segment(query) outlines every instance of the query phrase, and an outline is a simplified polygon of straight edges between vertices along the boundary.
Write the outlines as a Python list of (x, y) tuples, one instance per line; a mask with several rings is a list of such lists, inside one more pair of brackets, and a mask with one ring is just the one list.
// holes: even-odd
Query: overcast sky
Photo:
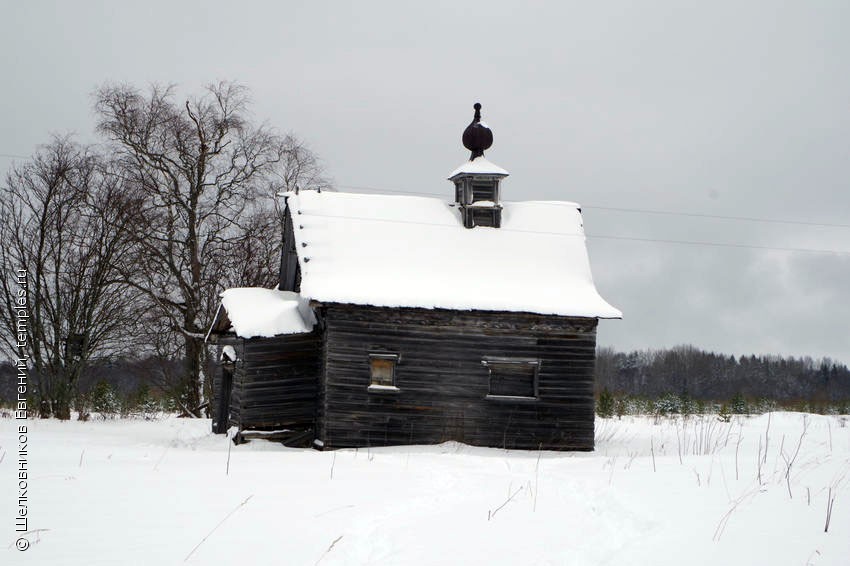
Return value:
[[(624, 350), (688, 344), (733, 354), (756, 353), (827, 356), (850, 364), (850, 228), (740, 221), (605, 210), (619, 208), (850, 225), (850, 4), (847, 0), (798, 2), (512, 2), (357, 2), (51, 2), (2, 0), (0, 154), (29, 155), (54, 132), (76, 132), (81, 141), (94, 141), (91, 92), (105, 81), (178, 83), (181, 97), (216, 79), (236, 79), (252, 89), (255, 117), (305, 140), (319, 154), (340, 191), (355, 186), (453, 195), (446, 175), (469, 155), (459, 141), (477, 100), (496, 140), (486, 156), (512, 173), (503, 186), (503, 199), (567, 199), (583, 204), (593, 276), (602, 295), (625, 313), (623, 321), (602, 321), (598, 342)], [(599, 236), (741, 244), (767, 247), (839, 250), (843, 255), (608, 239)], [(12, 158), (3, 156), (0, 169), (6, 171)]]

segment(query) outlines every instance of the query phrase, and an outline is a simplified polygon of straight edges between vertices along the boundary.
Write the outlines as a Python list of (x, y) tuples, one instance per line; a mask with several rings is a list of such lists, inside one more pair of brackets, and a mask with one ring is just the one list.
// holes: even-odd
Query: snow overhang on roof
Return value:
[(392, 307), (407, 307), (522, 312), (596, 318), (621, 318), (621, 312), (606, 302), (597, 292), (592, 279), (579, 205), (568, 202), (503, 202), (502, 228), (464, 228), (456, 207), (436, 198), (305, 191), (287, 194), (287, 205), (292, 215), (301, 276), (301, 295), (306, 299), (327, 303), (343, 303)]
[(484, 174), (504, 176), (510, 175), (507, 171), (491, 162), (482, 156), (463, 163), (450, 173), (448, 179), (452, 180), (459, 175), (464, 174)]
[(307, 333), (312, 330), (316, 322), (315, 316), (306, 299), (297, 293), (263, 288), (230, 288), (221, 293), (222, 305), (231, 323), (231, 330), (241, 338), (268, 337), (285, 334)]

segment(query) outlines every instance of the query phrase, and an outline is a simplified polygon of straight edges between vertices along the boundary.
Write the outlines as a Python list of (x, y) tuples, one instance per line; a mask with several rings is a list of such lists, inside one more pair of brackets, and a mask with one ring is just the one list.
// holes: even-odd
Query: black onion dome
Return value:
[(488, 149), (492, 146), (493, 140), (493, 133), (488, 127), (480, 123), (481, 117), (480, 109), (482, 104), (476, 102), (474, 105), (475, 112), (473, 121), (469, 125), (463, 132), (462, 140), (464, 147), (472, 151), (470, 159), (471, 160), (484, 155), (484, 150)]

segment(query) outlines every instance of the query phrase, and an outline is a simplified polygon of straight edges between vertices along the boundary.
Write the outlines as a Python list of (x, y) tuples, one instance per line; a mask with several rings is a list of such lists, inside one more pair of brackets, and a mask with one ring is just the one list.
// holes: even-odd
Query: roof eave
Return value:
[(493, 177), (504, 178), (510, 175), (508, 173), (496, 172), (467, 172), (461, 171), (454, 174), (447, 179), (453, 181), (458, 178), (463, 176), (470, 177), (468, 176), (477, 177), (486, 177), (491, 178)]

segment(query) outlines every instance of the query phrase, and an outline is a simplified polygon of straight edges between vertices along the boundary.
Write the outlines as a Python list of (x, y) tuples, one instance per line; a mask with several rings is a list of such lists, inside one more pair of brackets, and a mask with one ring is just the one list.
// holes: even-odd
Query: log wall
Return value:
[[(316, 432), (326, 448), (432, 443), (454, 440), (474, 445), (527, 449), (592, 450), (594, 437), (593, 376), (597, 320), (516, 313), (383, 308), (332, 304), (319, 307), (325, 326), (324, 374), (319, 396), (321, 420)], [(537, 399), (489, 398), (489, 370), (481, 361), (487, 358), (517, 358), (538, 360)], [(396, 385), (400, 391), (369, 392), (370, 376), (369, 353), (394, 353), (400, 356), (396, 369)]]
[[(321, 372), (321, 337), (316, 333), (310, 333), (261, 338), (242, 339), (233, 337), (223, 337), (219, 339), (220, 346), (231, 345), (236, 349), (238, 358), (234, 366), (229, 419), (229, 426), (235, 426), (241, 429), (301, 429), (314, 428), (316, 424), (318, 378)], [(220, 365), (214, 380), (215, 399), (213, 413), (214, 426), (220, 421), (218, 400), (222, 394), (223, 369)]]

